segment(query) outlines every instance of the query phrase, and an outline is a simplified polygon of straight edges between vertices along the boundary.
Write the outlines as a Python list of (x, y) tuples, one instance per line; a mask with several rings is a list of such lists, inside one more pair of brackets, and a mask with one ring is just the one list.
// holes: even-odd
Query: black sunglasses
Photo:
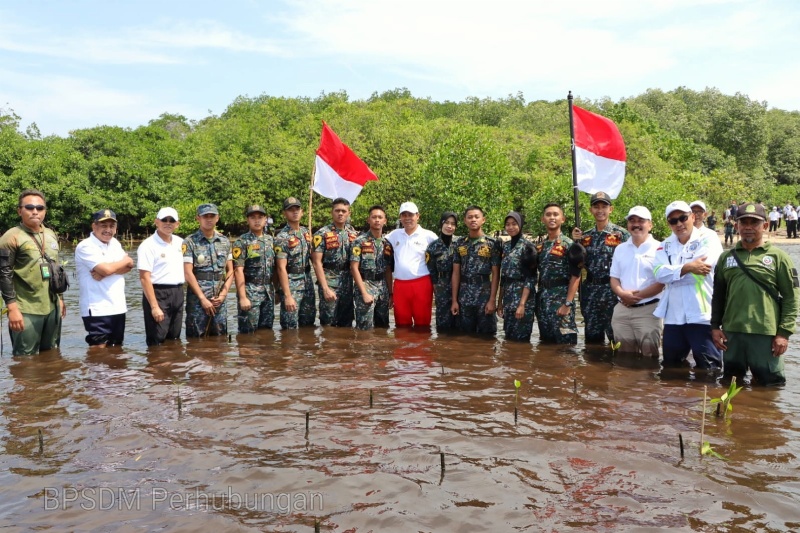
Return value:
[(27, 205), (20, 206), (29, 211), (37, 210), (38, 211), (43, 211), (47, 208), (46, 207), (45, 205), (25, 204)]
[(162, 219), (159, 219), (162, 221), (160, 222), (172, 224), (177, 222), (174, 218), (170, 217), (166, 217)]
[(689, 216), (689, 215), (685, 214), (675, 218), (671, 218), (667, 219), (669, 225), (675, 225), (679, 223), (680, 222), (684, 222), (688, 220)]

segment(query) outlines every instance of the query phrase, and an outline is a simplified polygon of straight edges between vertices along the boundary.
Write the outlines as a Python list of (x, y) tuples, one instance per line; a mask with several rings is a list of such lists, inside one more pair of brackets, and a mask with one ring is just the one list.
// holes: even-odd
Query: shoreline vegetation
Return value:
[[(500, 230), (506, 213), (512, 209), (525, 214), (530, 232), (543, 235), (539, 214), (546, 203), (554, 201), (564, 205), (568, 227), (574, 226), (568, 108), (567, 101), (526, 100), (522, 93), (498, 99), (468, 98), (460, 102), (438, 102), (414, 96), (405, 88), (375, 93), (365, 100), (350, 100), (346, 92), (323, 93), (315, 98), (253, 97), (239, 96), (220, 114), (193, 120), (168, 112), (135, 129), (105, 125), (72, 131), (67, 137), (42, 137), (34, 123), (23, 132), (14, 110), (0, 107), (0, 187), (3, 191), (0, 230), (16, 226), (16, 195), (25, 188), (40, 188), (48, 198), (48, 222), (66, 242), (90, 231), (89, 214), (101, 208), (112, 208), (118, 213), (120, 234), (148, 235), (157, 208), (170, 204), (181, 214), (180, 234), (191, 234), (197, 227), (194, 216), (196, 205), (210, 201), (220, 206), (220, 230), (235, 235), (244, 229), (244, 205), (262, 203), (279, 224), (281, 200), (294, 195), (302, 199), (307, 223), (309, 184), (323, 119), (378, 174), (379, 182), (368, 182), (353, 206), (353, 220), (358, 227), (372, 204), (383, 204), (391, 214), (403, 201), (414, 200), (421, 206), (421, 225), (435, 230), (441, 211), (460, 211), (468, 204), (480, 204), (487, 212), (487, 232)], [(615, 202), (614, 220), (621, 220), (632, 205), (646, 205), (655, 213), (675, 199), (702, 200), (721, 218), (722, 209), (732, 201), (762, 201), (768, 206), (796, 203), (800, 172), (800, 112), (773, 109), (742, 94), (726, 95), (711, 87), (699, 92), (683, 87), (668, 91), (657, 89), (617, 101), (576, 98), (576, 104), (614, 120), (624, 137), (628, 156), (625, 188)], [(313, 227), (328, 223), (331, 201), (313, 194)], [(653, 234), (661, 240), (670, 233), (665, 220), (655, 217)], [(588, 195), (580, 193), (582, 228), (590, 221)]]

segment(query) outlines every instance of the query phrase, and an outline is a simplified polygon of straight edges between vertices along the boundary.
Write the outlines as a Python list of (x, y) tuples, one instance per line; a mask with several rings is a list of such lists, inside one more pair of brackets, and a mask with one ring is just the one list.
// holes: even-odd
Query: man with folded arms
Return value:
[(148, 346), (158, 345), (169, 339), (179, 339), (182, 327), (184, 296), (183, 286), (185, 281), (182, 249), (183, 239), (173, 234), (180, 224), (177, 211), (171, 207), (164, 207), (159, 210), (155, 218), (156, 232), (142, 242), (138, 249), (137, 258), (137, 266), (143, 293), (142, 305), (145, 323), (146, 341)]
[(661, 243), (650, 234), (652, 227), (652, 219), (650, 211), (644, 205), (631, 208), (626, 218), (631, 239), (619, 245), (614, 251), (610, 272), (610, 287), (619, 300), (613, 311), (612, 324), (615, 340), (621, 343), (620, 352), (638, 353), (658, 361), (660, 356), (662, 320), (654, 316), (653, 312), (662, 292), (664, 285), (656, 281), (653, 273), (656, 250)]
[(715, 345), (724, 352), (724, 372), (726, 380), (734, 376), (741, 382), (749, 368), (755, 382), (762, 385), (780, 385), (786, 382), (783, 356), (788, 348), (788, 338), (795, 330), (798, 311), (798, 274), (789, 256), (783, 251), (764, 241), (764, 233), (768, 227), (765, 210), (761, 205), (746, 203), (737, 209), (737, 224), (741, 239), (734, 248), (725, 252), (717, 263), (715, 271), (711, 321), (712, 335)]
[(80, 287), (80, 304), (81, 316), (87, 333), (86, 342), (91, 346), (102, 347), (123, 345), (127, 310), (124, 275), (133, 270), (134, 262), (115, 237), (117, 230), (117, 217), (113, 210), (105, 209), (92, 214), (92, 232), (89, 237), (80, 242), (75, 249), (75, 261)]

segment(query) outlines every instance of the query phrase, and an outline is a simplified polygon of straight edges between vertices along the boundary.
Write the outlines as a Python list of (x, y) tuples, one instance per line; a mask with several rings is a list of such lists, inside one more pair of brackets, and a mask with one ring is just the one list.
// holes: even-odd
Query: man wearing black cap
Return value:
[(573, 231), (573, 240), (581, 243), (586, 250), (585, 266), (587, 273), (585, 281), (581, 284), (580, 293), (581, 312), (585, 321), (585, 342), (590, 343), (603, 343), (606, 336), (613, 343), (613, 333), (611, 322), (617, 298), (611, 289), (610, 280), (610, 271), (613, 255), (616, 247), (630, 239), (630, 235), (628, 231), (610, 222), (609, 218), (613, 210), (611, 199), (606, 193), (601, 191), (592, 195), (590, 201), (590, 209), (596, 223), (595, 227), (583, 234), (577, 227)]
[(748, 368), (755, 382), (762, 385), (779, 385), (785, 383), (784, 356), (788, 346), (788, 339), (795, 329), (798, 310), (798, 274), (789, 256), (781, 250), (764, 241), (764, 233), (769, 225), (763, 205), (747, 203), (737, 208), (737, 225), (741, 238), (735, 247), (722, 254), (715, 268), (711, 318), (712, 337), (715, 345), (724, 352), (724, 375), (726, 379), (734, 377), (741, 383)]
[(311, 272), (311, 254), (312, 239), (309, 230), (299, 224), (303, 214), (300, 202), (294, 197), (289, 197), (283, 201), (283, 213), (287, 223), (275, 237), (275, 246), (277, 277), (280, 284), (280, 299), (281, 303), (280, 322), (282, 329), (296, 329), (301, 326), (314, 326), (316, 312), (314, 290)]
[(264, 328), (272, 328), (274, 320), (274, 308), (275, 302), (274, 287), (275, 261), (273, 237), (266, 231), (267, 219), (266, 209), (259, 205), (250, 205), (245, 210), (249, 231), (238, 238), (234, 243), (232, 249), (238, 305), (238, 333), (248, 333)]
[(196, 219), (200, 226), (198, 230), (183, 241), (184, 272), (187, 286), (186, 307), (186, 337), (196, 337), (227, 334), (227, 310), (225, 301), (233, 280), (234, 272), (230, 241), (214, 228), (219, 220), (219, 213), (216, 205), (211, 203), (198, 205)]
[(124, 275), (132, 270), (134, 263), (115, 237), (117, 230), (117, 217), (113, 210), (105, 209), (92, 214), (92, 232), (89, 237), (80, 242), (75, 249), (75, 261), (80, 291), (80, 312), (87, 333), (86, 342), (91, 346), (104, 347), (110, 345), (123, 345), (127, 307), (125, 293), (125, 282)]

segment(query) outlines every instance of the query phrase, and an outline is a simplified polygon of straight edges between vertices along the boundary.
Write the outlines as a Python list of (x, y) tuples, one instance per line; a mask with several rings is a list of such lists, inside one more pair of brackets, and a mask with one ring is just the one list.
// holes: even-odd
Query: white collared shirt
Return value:
[[(614, 251), (610, 271), (610, 276), (619, 280), (622, 290), (641, 290), (657, 282), (653, 272), (656, 251), (660, 244), (652, 235), (648, 235), (646, 240), (637, 247), (631, 239), (617, 246)], [(659, 293), (638, 303), (645, 303), (660, 297)]]
[(81, 241), (75, 249), (75, 261), (79, 284), (79, 298), (81, 317), (119, 315), (127, 312), (124, 275), (113, 274), (98, 280), (92, 278), (91, 272), (98, 264), (117, 262), (126, 257), (121, 245), (116, 238), (112, 238), (108, 244), (102, 242), (92, 233), (89, 237)]
[(387, 237), (394, 249), (395, 264), (394, 269), (394, 279), (403, 280), (413, 280), (430, 274), (425, 262), (425, 254), (429, 244), (437, 240), (438, 236), (430, 230), (418, 226), (411, 235), (407, 234), (404, 228), (396, 229), (389, 233)]
[(137, 269), (151, 272), (151, 284), (177, 285), (185, 282), (182, 247), (183, 239), (173, 234), (170, 243), (165, 242), (156, 232), (143, 241), (137, 251)]

